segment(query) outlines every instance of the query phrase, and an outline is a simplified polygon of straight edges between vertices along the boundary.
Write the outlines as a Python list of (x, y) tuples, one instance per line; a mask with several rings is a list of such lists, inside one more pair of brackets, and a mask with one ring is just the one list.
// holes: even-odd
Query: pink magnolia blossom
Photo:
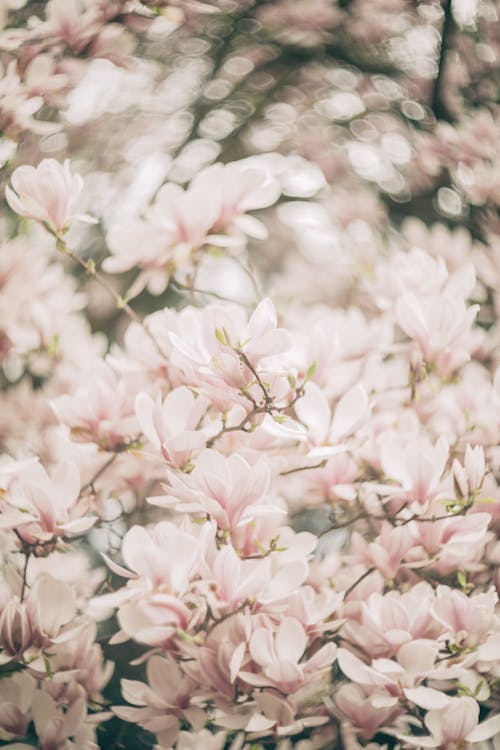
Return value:
[(481, 445), (473, 447), (468, 443), (465, 450), (465, 458), (463, 466), (456, 458), (453, 462), (452, 468), (454, 479), (459, 488), (463, 498), (469, 498), (480, 490), (486, 473), (484, 451)]
[(401, 493), (397, 490), (397, 497), (409, 503), (411, 508), (413, 503), (422, 505), (435, 498), (441, 487), (441, 480), (449, 454), (449, 447), (444, 439), (440, 438), (434, 446), (427, 438), (420, 437), (411, 441), (407, 441), (403, 444), (395, 438), (390, 438), (382, 442), (380, 454), (381, 467), (388, 478), (397, 482), (401, 487)]
[(492, 590), (483, 594), (476, 594), (469, 597), (460, 591), (452, 589), (447, 586), (439, 585), (436, 591), (436, 598), (432, 610), (433, 617), (443, 626), (446, 637), (459, 647), (470, 648), (475, 648), (494, 632), (498, 622), (495, 610), (498, 600), (497, 594)]
[[(276, 370), (276, 356), (286, 350), (290, 344), (287, 332), (277, 327), (277, 316), (273, 303), (268, 299), (263, 299), (248, 320), (239, 307), (213, 305), (200, 313), (193, 310), (179, 318), (179, 332), (169, 334), (179, 358), (179, 363), (182, 368), (184, 361), (188, 367), (187, 374), (196, 373), (193, 385), (202, 384), (213, 379), (236, 389), (249, 388), (257, 401), (261, 402), (263, 395), (251, 368), (257, 369), (265, 381), (267, 373)], [(249, 364), (245, 362), (239, 352), (245, 356)]]
[(226, 231), (247, 234), (258, 239), (266, 239), (267, 231), (264, 225), (253, 217), (247, 215), (248, 211), (265, 208), (275, 203), (281, 192), (279, 183), (270, 173), (250, 159), (233, 162), (225, 165), (219, 164), (214, 165), (201, 172), (195, 179), (194, 184), (198, 190), (208, 193), (212, 185), (217, 184), (220, 191), (220, 203), (219, 212), (212, 230), (214, 233)]
[(361, 685), (354, 683), (340, 685), (334, 696), (336, 711), (341, 717), (350, 721), (363, 739), (367, 740), (373, 737), (382, 726), (390, 724), (403, 710), (396, 704), (387, 706), (373, 705), (369, 693)]
[[(78, 737), (87, 734), (84, 724), (87, 717), (87, 710), (85, 698), (80, 696), (65, 712), (49, 695), (41, 689), (34, 694), (32, 702), (32, 713), (35, 730), (38, 737), (40, 750), (46, 750), (63, 745), (70, 737), (74, 737), (78, 747)], [(93, 732), (90, 732), (93, 740)]]
[(136, 398), (135, 405), (136, 416), (144, 434), (160, 453), (171, 468), (181, 468), (189, 462), (193, 453), (205, 446), (206, 440), (202, 432), (196, 430), (207, 408), (207, 401), (202, 397), (195, 398), (192, 392), (184, 386), (180, 386), (169, 393), (163, 402), (159, 393), (155, 403), (147, 393), (139, 393)]
[(436, 296), (429, 298), (419, 298), (408, 292), (397, 301), (397, 317), (398, 323), (404, 332), (415, 341), (425, 362), (435, 366), (441, 375), (446, 376), (456, 368), (468, 361), (474, 344), (471, 335), (472, 324), (479, 310), (479, 305), (474, 305), (467, 308), (462, 300), (449, 296)]
[(227, 604), (232, 608), (236, 606), (246, 599), (255, 598), (267, 587), (271, 574), (271, 562), (269, 558), (261, 560), (242, 560), (230, 544), (226, 544), (216, 555), (212, 567), (212, 576), (217, 586), (216, 599), (219, 606)]
[(76, 614), (76, 602), (71, 588), (66, 584), (50, 576), (41, 574), (35, 582), (24, 602), (19, 602), (15, 597), (9, 600), (0, 615), (0, 662), (4, 663), (13, 659), (27, 659), (32, 669), (39, 668), (38, 658), (40, 650), (74, 638), (81, 624), (72, 622)]
[(348, 390), (341, 398), (337, 404), (331, 418), (329, 405), (324, 393), (314, 382), (306, 384), (305, 394), (295, 405), (295, 411), (302, 424), (307, 427), (307, 438), (311, 446), (309, 453), (310, 457), (321, 458), (339, 450), (338, 443), (351, 436), (365, 424), (369, 417), (371, 409), (365, 389), (361, 385), (357, 385)]
[(52, 406), (59, 420), (70, 428), (72, 437), (80, 442), (95, 442), (102, 450), (116, 450), (137, 437), (138, 425), (134, 412), (133, 398), (127, 389), (125, 382), (119, 379), (108, 366), (102, 364), (87, 378), (87, 384), (80, 386), (73, 395), (64, 394), (53, 400)]
[[(491, 520), (490, 513), (475, 513), (464, 516), (459, 515), (442, 518), (438, 518), (431, 523), (416, 523), (412, 528), (415, 535), (415, 545), (421, 545), (429, 555), (439, 555), (438, 565), (444, 570), (452, 570), (461, 567), (468, 562), (473, 561), (482, 550), (487, 541), (487, 530)], [(440, 504), (437, 508), (442, 509)]]
[(1, 679), (0, 684), (0, 739), (5, 742), (10, 740), (23, 738), (26, 734), (31, 717), (31, 707), (36, 684), (35, 679), (25, 671)]
[(416, 747), (442, 748), (446, 750), (451, 750), (465, 743), (470, 744), (480, 743), (493, 737), (500, 731), (500, 716), (496, 716), (479, 723), (479, 704), (472, 698), (468, 697), (450, 698), (447, 705), (442, 709), (428, 711), (424, 720), (426, 727), (430, 732), (430, 736), (413, 737), (409, 736), (401, 737), (405, 742)]
[(37, 167), (25, 166), (18, 167), (14, 172), (11, 179), (12, 187), (7, 186), (5, 193), (8, 202), (13, 211), (22, 216), (33, 219), (45, 225), (53, 234), (60, 235), (65, 233), (72, 219), (88, 219), (75, 212), (83, 185), (83, 181), (80, 175), (71, 173), (69, 160), (62, 166), (55, 159), (43, 159)]
[(268, 628), (260, 628), (254, 631), (249, 644), (250, 653), (255, 663), (262, 668), (263, 674), (253, 673), (246, 671), (240, 672), (240, 677), (252, 685), (261, 686), (273, 686), (286, 693), (293, 693), (309, 681), (314, 679), (323, 671), (329, 668), (335, 659), (336, 647), (333, 643), (327, 644), (321, 648), (311, 657), (304, 662), (300, 662), (307, 645), (307, 636), (305, 630), (295, 618), (284, 618), (280, 624), (275, 634)]
[(239, 246), (244, 243), (246, 235), (262, 239), (267, 236), (266, 227), (252, 216), (246, 215), (248, 211), (269, 206), (276, 201), (280, 193), (279, 184), (263, 168), (249, 165), (245, 160), (224, 165), (216, 164), (200, 172), (185, 190), (173, 182), (162, 186), (143, 217), (132, 222), (111, 227), (107, 239), (112, 255), (104, 261), (103, 267), (111, 273), (122, 272), (138, 266), (143, 269), (134, 287), (134, 292), (139, 291), (147, 284), (152, 293), (160, 294), (179, 266), (183, 274), (191, 265), (194, 253), (205, 245), (224, 247)]
[(366, 600), (361, 602), (360, 621), (349, 620), (343, 627), (343, 631), (349, 639), (359, 644), (371, 657), (394, 656), (402, 645), (423, 638), (436, 638), (442, 631), (442, 625), (436, 621), (433, 615), (434, 595), (432, 587), (425, 582), (421, 582), (403, 593), (395, 591), (384, 594), (373, 592)]
[(210, 533), (210, 524), (205, 524), (201, 538), (179, 530), (178, 526), (166, 521), (157, 524), (149, 533), (142, 526), (134, 526), (126, 534), (122, 543), (122, 556), (127, 569), (105, 557), (108, 566), (118, 575), (130, 580), (127, 586), (115, 593), (104, 595), (94, 601), (100, 607), (118, 607), (118, 618), (122, 632), (118, 638), (131, 638), (152, 645), (165, 644), (180, 630), (187, 629), (192, 613), (182, 599), (187, 592), (190, 582), (197, 574), (207, 541), (206, 531)]
[(239, 526), (250, 524), (257, 516), (276, 512), (276, 507), (267, 495), (270, 481), (270, 472), (267, 460), (260, 458), (254, 465), (250, 464), (240, 455), (234, 454), (226, 458), (213, 449), (206, 449), (196, 458), (194, 470), (188, 476), (169, 473), (168, 494), (166, 498), (151, 498), (150, 502), (161, 506), (174, 507), (179, 511), (194, 513), (204, 513), (216, 522), (219, 528), (231, 531)]
[(114, 706), (113, 711), (119, 718), (135, 723), (144, 728), (155, 733), (160, 744), (170, 746), (177, 738), (182, 721), (187, 721), (196, 729), (201, 729), (205, 720), (205, 713), (197, 704), (196, 695), (196, 682), (182, 673), (178, 664), (170, 657), (165, 658), (154, 654), (147, 662), (147, 684), (134, 680), (122, 679), (121, 686), (123, 697), (133, 706)]
[(97, 521), (96, 516), (86, 514), (89, 508), (88, 501), (80, 497), (81, 483), (79, 470), (74, 463), (63, 461), (54, 467), (50, 475), (46, 471), (38, 462), (30, 462), (26, 467), (20, 467), (19, 472), (9, 491), (3, 500), (4, 509), (0, 517), (0, 528), (16, 528), (24, 540), (29, 543), (54, 541), (54, 537), (84, 533)]
[(395, 660), (381, 658), (373, 660), (370, 667), (348, 650), (341, 648), (338, 652), (338, 663), (342, 671), (354, 682), (374, 689), (371, 698), (373, 706), (386, 707), (397, 705), (400, 699), (405, 698), (418, 706), (427, 709), (448, 706), (448, 695), (433, 688), (420, 685), (426, 677), (432, 676), (439, 648), (435, 642), (427, 639), (421, 639), (402, 645)]
[(393, 528), (388, 522), (384, 522), (380, 533), (373, 542), (366, 542), (358, 532), (354, 532), (352, 538), (352, 546), (355, 557), (359, 559), (368, 566), (373, 566), (387, 579), (394, 578), (408, 552), (416, 545), (414, 533), (411, 526), (407, 525)]

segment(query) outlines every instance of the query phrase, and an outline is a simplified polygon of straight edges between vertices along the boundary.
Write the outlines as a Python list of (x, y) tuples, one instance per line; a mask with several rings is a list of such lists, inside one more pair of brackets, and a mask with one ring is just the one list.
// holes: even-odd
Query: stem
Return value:
[(371, 567), (364, 572), (345, 592), (344, 595), (344, 599), (366, 578), (372, 573), (375, 571), (375, 567)]
[(246, 426), (253, 416), (260, 413), (263, 413), (267, 410), (257, 407), (244, 417), (244, 418), (240, 423), (234, 426), (230, 427), (222, 426), (218, 433), (208, 440), (206, 444), (207, 448), (213, 447), (213, 445), (223, 434), (242, 430), (245, 431)]
[(442, 86), (446, 55), (448, 48), (448, 41), (453, 24), (452, 9), (452, 0), (445, 0), (443, 9), (444, 15), (443, 24), (441, 34), (441, 41), (438, 62), (438, 71), (434, 83), (430, 105), (436, 118), (450, 122), (452, 118), (446, 106), (442, 100)]
[(94, 484), (114, 462), (119, 454), (116, 451), (96, 472), (90, 480), (86, 484), (82, 486), (80, 492), (80, 496), (86, 489), (93, 489)]
[(286, 476), (291, 474), (308, 470), (322, 468), (326, 465), (327, 461), (328, 460), (324, 459), (322, 461), (316, 464), (308, 466), (304, 466), (295, 468), (281, 472), (280, 471), (280, 476)]
[(266, 407), (269, 407), (272, 403), (273, 399), (270, 395), (266, 387), (255, 368), (251, 363), (246, 354), (240, 350), (235, 349), (236, 353), (251, 372), (262, 391)]
[(21, 603), (23, 602), (27, 585), (27, 579), (28, 565), (31, 554), (30, 549), (24, 549), (25, 560), (24, 564), (22, 582), (22, 586), (21, 590), (20, 599)]
[(242, 269), (249, 279), (252, 285), (253, 290), (257, 300), (262, 299), (263, 295), (256, 278), (253, 273), (249, 266), (245, 265), (243, 261), (238, 258), (234, 258), (235, 263)]
[(338, 523), (334, 523), (330, 526), (323, 530), (318, 533), (317, 536), (320, 537), (332, 531), (343, 528), (347, 527), (359, 520), (363, 519), (367, 519), (369, 517), (367, 512), (363, 511), (357, 515), (345, 521)]
[(81, 258), (72, 250), (68, 246), (60, 234), (55, 234), (57, 250), (63, 254), (69, 257), (95, 279), (98, 284), (108, 292), (113, 299), (117, 309), (124, 311), (131, 321), (141, 326), (154, 345), (158, 352), (161, 356), (167, 358), (167, 356), (160, 346), (148, 327), (140, 317), (134, 311), (127, 302), (101, 274), (96, 269), (94, 261), (91, 259), (85, 261)]
[(242, 302), (238, 300), (230, 299), (216, 292), (197, 288), (196, 287), (184, 284), (175, 279), (171, 279), (170, 284), (180, 290), (193, 294), (199, 294), (213, 297), (222, 301), (240, 305), (249, 309), (253, 309), (253, 305)]

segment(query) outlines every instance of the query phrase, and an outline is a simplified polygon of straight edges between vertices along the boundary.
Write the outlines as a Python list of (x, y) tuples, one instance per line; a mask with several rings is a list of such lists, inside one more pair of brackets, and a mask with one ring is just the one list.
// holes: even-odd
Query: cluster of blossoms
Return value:
[[(95, 750), (122, 746), (174, 750), (412, 750), (487, 750), (500, 737), (500, 541), (500, 365), (498, 330), (500, 247), (494, 239), (499, 192), (494, 171), (498, 127), (488, 112), (478, 110), (455, 127), (442, 121), (430, 132), (415, 132), (415, 151), (380, 178), (387, 188), (406, 170), (412, 187), (437, 179), (437, 205), (468, 201), (475, 231), (408, 218), (384, 232), (389, 216), (363, 160), (377, 153), (367, 120), (353, 127), (336, 164), (339, 176), (350, 158), (354, 169), (336, 189), (322, 173), (324, 153), (311, 163), (298, 154), (260, 154), (234, 160), (203, 159), (192, 173), (180, 156), (167, 180), (147, 161), (146, 183), (127, 216), (98, 200), (104, 177), (99, 168), (82, 177), (71, 161), (45, 157), (16, 167), (6, 179), (0, 283), (0, 744), (13, 750)], [(138, 34), (165, 18), (171, 27), (185, 18), (223, 36), (224, 5), (50, 0), (41, 19), (3, 30), (0, 45), (12, 58), (6, 69), (16, 97), (27, 96), (19, 116), (37, 112), (33, 79), (45, 103), (61, 109), (91, 57), (106, 57), (126, 69)], [(308, 4), (283, 2), (257, 7), (253, 29), (268, 23), (270, 38), (308, 54), (312, 44), (331, 44), (333, 30), (377, 46), (395, 31), (394, 11), (399, 11), (401, 36), (410, 35), (411, 3), (377, 1), (377, 22), (368, 29), (369, 3), (314, 2), (318, 18), (309, 17)], [(319, 102), (317, 112), (348, 110), (365, 96), (377, 108), (376, 87), (347, 69), (339, 91)], [(215, 86), (247, 63), (247, 50), (212, 79)], [(379, 143), (401, 154), (401, 134), (388, 126)], [(20, 118), (3, 126), (6, 136), (37, 128)], [(294, 253), (273, 249), (273, 232), (294, 247)], [(250, 259), (268, 253), (262, 277), (251, 267)], [(432, 30), (441, 16), (430, 2), (426, 24)], [(410, 174), (419, 142), (423, 159), (418, 174)], [(118, 172), (112, 192), (118, 202), (125, 170)], [(97, 237), (106, 242), (107, 256), (98, 264)]]

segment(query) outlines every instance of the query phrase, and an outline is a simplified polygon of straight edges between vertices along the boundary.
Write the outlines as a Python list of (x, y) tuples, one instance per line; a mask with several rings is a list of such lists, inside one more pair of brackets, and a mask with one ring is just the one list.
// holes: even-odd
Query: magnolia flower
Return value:
[(369, 695), (362, 686), (354, 683), (342, 684), (334, 694), (335, 707), (343, 719), (347, 718), (352, 723), (363, 739), (367, 740), (374, 736), (382, 725), (387, 725), (403, 711), (398, 705), (382, 706), (374, 706)]
[(397, 322), (406, 335), (416, 343), (425, 362), (435, 366), (440, 375), (446, 376), (455, 369), (469, 360), (474, 341), (471, 335), (471, 328), (479, 310), (479, 305), (466, 306), (463, 300), (452, 296), (435, 296), (427, 298), (420, 298), (409, 292), (399, 298), (396, 306)]
[(480, 743), (493, 737), (500, 732), (500, 715), (496, 715), (478, 724), (479, 714), (479, 704), (472, 698), (467, 697), (449, 698), (446, 707), (428, 711), (424, 719), (425, 724), (431, 736), (405, 736), (400, 738), (410, 745), (420, 748), (439, 748), (445, 750), (450, 750), (470, 744)]
[(214, 520), (220, 529), (231, 530), (250, 523), (257, 517), (282, 510), (267, 496), (270, 480), (269, 463), (263, 455), (255, 464), (248, 463), (243, 457), (236, 453), (226, 458), (213, 449), (206, 449), (197, 457), (193, 471), (188, 475), (182, 475), (172, 472), (168, 474), (167, 496), (149, 498), (149, 502), (161, 506), (172, 507), (181, 512), (204, 513)]
[(80, 498), (81, 481), (79, 471), (75, 464), (68, 461), (63, 461), (55, 466), (50, 475), (46, 471), (38, 462), (32, 461), (19, 469), (19, 473), (4, 498), (7, 506), (0, 516), (0, 529), (15, 528), (28, 543), (43, 542), (50, 542), (56, 537), (84, 533), (97, 521), (96, 516), (85, 516), (88, 509), (87, 501)]
[(36, 681), (26, 670), (15, 674), (10, 677), (6, 676), (0, 680), (0, 740), (4, 742), (16, 738), (21, 738), (25, 736), (31, 719), (31, 706), (36, 686)]
[(252, 658), (262, 669), (262, 674), (245, 671), (240, 671), (240, 676), (244, 681), (256, 686), (273, 686), (286, 693), (293, 693), (309, 681), (316, 679), (319, 675), (330, 667), (335, 658), (337, 648), (335, 644), (329, 643), (320, 648), (312, 657), (303, 662), (300, 661), (308, 644), (307, 635), (301, 624), (295, 618), (284, 618), (280, 624), (275, 634), (268, 628), (258, 628), (251, 637), (249, 647)]
[(374, 591), (366, 600), (361, 602), (360, 621), (350, 620), (344, 625), (343, 631), (348, 639), (359, 644), (367, 654), (374, 657), (395, 655), (401, 646), (416, 639), (435, 637), (441, 632), (442, 627), (433, 617), (431, 609), (435, 599), (432, 587), (427, 582), (421, 582), (406, 592), (392, 591), (383, 595)]
[(465, 458), (463, 466), (457, 459), (454, 459), (452, 467), (453, 476), (463, 498), (468, 499), (472, 495), (480, 490), (486, 473), (484, 450), (480, 444), (474, 447), (467, 443), (465, 454)]
[(22, 216), (35, 220), (46, 226), (50, 232), (56, 235), (60, 235), (65, 233), (71, 220), (75, 219), (89, 221), (89, 217), (74, 212), (83, 186), (83, 181), (80, 175), (71, 173), (69, 160), (65, 161), (63, 165), (53, 159), (43, 159), (37, 167), (25, 165), (18, 167), (14, 172), (11, 178), (12, 187), (7, 186), (5, 192), (6, 199), (12, 210)]
[(48, 575), (42, 574), (37, 579), (28, 594), (25, 601), (21, 603), (15, 598), (10, 599), (0, 616), (0, 647), (3, 652), (0, 656), (0, 664), (15, 659), (20, 659), (28, 653), (30, 654), (30, 665), (32, 669), (40, 669), (44, 672), (43, 660), (35, 659), (40, 650), (74, 638), (80, 626), (79, 622), (71, 623), (76, 614), (76, 601), (71, 588), (66, 584)]
[[(170, 338), (178, 356), (176, 360), (194, 379), (193, 385), (202, 385), (206, 380), (210, 382), (214, 380), (220, 384), (236, 389), (251, 388), (254, 397), (259, 403), (263, 398), (263, 393), (256, 381), (255, 371), (268, 374), (277, 371), (276, 362), (277, 356), (287, 350), (290, 345), (288, 333), (277, 326), (277, 314), (272, 301), (267, 298), (262, 300), (249, 318), (237, 306), (225, 305), (215, 305), (205, 308), (202, 312), (191, 310), (179, 317), (179, 331), (170, 333)], [(282, 372), (281, 364), (278, 371)]]
[(80, 442), (95, 442), (101, 449), (113, 451), (121, 448), (138, 434), (138, 425), (134, 412), (133, 398), (128, 392), (125, 382), (117, 377), (107, 365), (101, 363), (88, 375), (86, 383), (77, 388), (74, 393), (59, 396), (50, 404), (59, 420), (70, 428), (72, 437)]
[(202, 728), (205, 718), (205, 712), (195, 705), (196, 699), (193, 700), (197, 684), (183, 673), (173, 658), (154, 655), (147, 661), (147, 684), (135, 680), (121, 679), (122, 696), (133, 706), (114, 706), (113, 711), (119, 718), (136, 724), (156, 734), (161, 745), (171, 745), (178, 736), (181, 721), (188, 721), (194, 728)]
[(159, 393), (154, 403), (148, 394), (142, 392), (137, 395), (135, 402), (135, 410), (138, 421), (145, 435), (149, 440), (159, 451), (169, 466), (173, 468), (180, 468), (188, 463), (193, 452), (204, 447), (207, 439), (197, 427), (207, 408), (207, 401), (202, 397), (195, 398), (192, 392), (184, 385), (168, 393), (163, 402)]
[(380, 460), (383, 471), (387, 477), (397, 482), (401, 486), (401, 490), (386, 486), (388, 493), (396, 492), (398, 498), (402, 498), (408, 502), (423, 505), (429, 500), (434, 499), (440, 490), (440, 483), (449, 454), (449, 447), (446, 441), (441, 437), (434, 446), (427, 438), (419, 437), (413, 440), (408, 440), (403, 443), (394, 436), (383, 441), (380, 454)]
[(448, 705), (449, 698), (446, 694), (433, 688), (420, 685), (423, 679), (432, 675), (439, 648), (438, 643), (425, 639), (421, 639), (403, 645), (398, 651), (397, 660), (382, 658), (373, 660), (371, 666), (367, 665), (351, 652), (341, 647), (338, 651), (338, 663), (343, 673), (354, 682), (373, 689), (372, 704), (383, 708), (396, 705), (403, 696), (412, 703), (424, 709), (441, 708)]
[(365, 424), (370, 415), (371, 409), (366, 392), (362, 385), (356, 385), (351, 388), (341, 397), (334, 410), (332, 418), (328, 401), (323, 391), (314, 383), (310, 381), (305, 388), (305, 394), (296, 404), (294, 408), (299, 419), (307, 427), (307, 439), (311, 446), (308, 456), (320, 458), (344, 449), (339, 444), (358, 430)]

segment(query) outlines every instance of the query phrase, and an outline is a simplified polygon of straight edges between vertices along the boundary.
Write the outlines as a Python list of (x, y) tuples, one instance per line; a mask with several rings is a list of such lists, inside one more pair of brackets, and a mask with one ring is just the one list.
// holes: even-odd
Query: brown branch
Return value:
[(434, 81), (430, 105), (436, 118), (452, 122), (453, 119), (446, 106), (443, 100), (443, 80), (450, 35), (453, 27), (452, 6), (452, 0), (445, 0), (443, 8), (444, 18), (441, 33), (441, 39), (438, 62), (438, 68), (436, 77)]

